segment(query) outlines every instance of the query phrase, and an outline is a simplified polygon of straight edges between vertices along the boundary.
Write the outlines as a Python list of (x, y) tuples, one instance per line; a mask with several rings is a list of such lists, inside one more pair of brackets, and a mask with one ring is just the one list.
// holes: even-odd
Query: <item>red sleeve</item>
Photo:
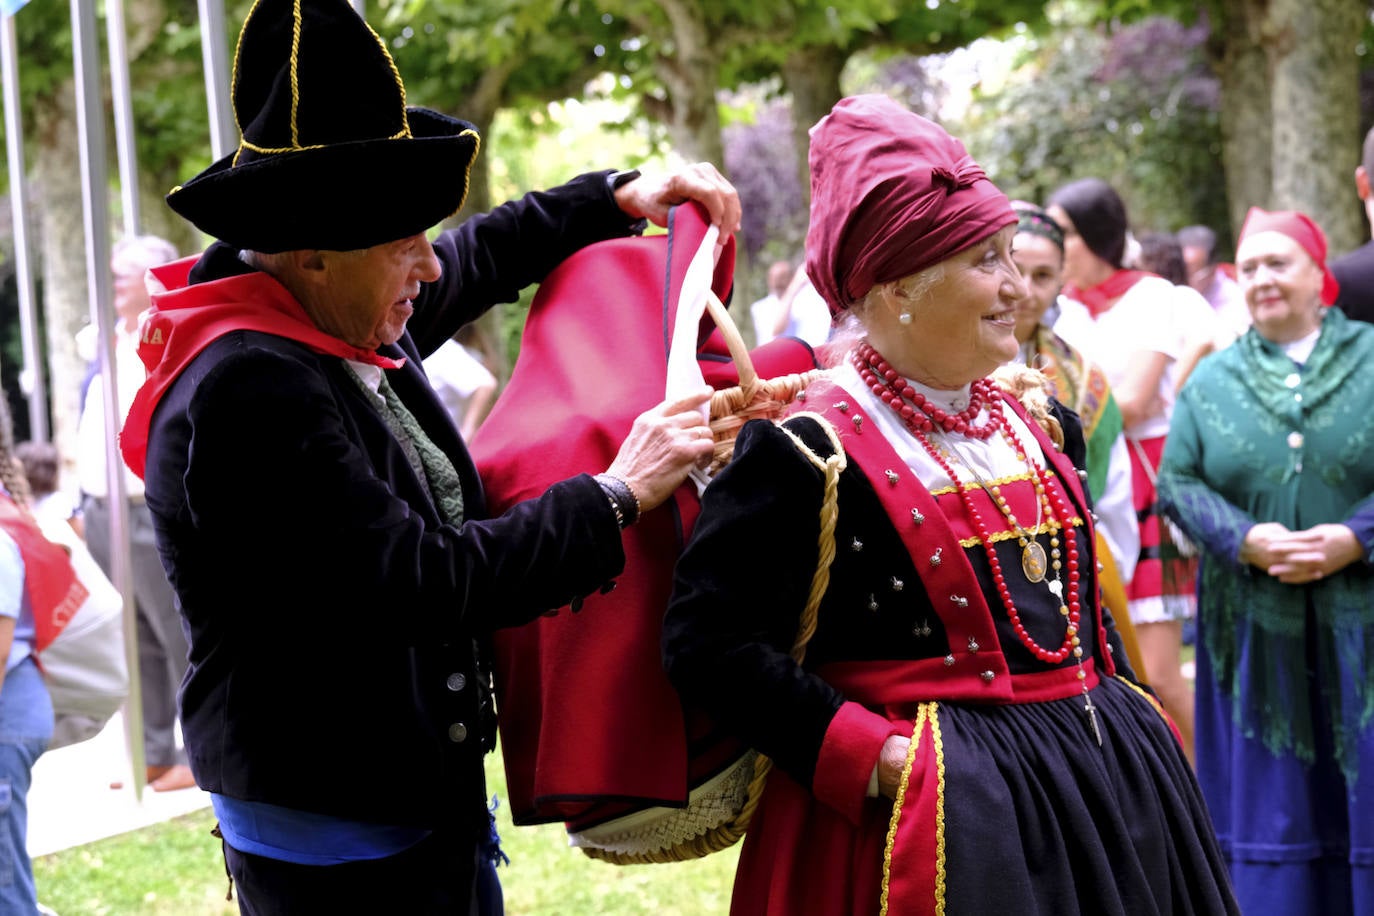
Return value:
[(818, 799), (838, 811), (853, 823), (858, 824), (873, 770), (878, 761), (882, 746), (888, 736), (900, 733), (896, 724), (854, 702), (845, 702), (833, 718), (825, 734), (817, 762), (812, 790)]

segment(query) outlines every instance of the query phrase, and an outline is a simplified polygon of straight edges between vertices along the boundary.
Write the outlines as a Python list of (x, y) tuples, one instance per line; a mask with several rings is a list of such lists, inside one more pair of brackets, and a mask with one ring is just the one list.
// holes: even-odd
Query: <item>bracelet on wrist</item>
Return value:
[(619, 526), (623, 530), (636, 522), (640, 513), (640, 507), (638, 499), (633, 490), (624, 480), (608, 473), (601, 473), (594, 477), (607, 497)]

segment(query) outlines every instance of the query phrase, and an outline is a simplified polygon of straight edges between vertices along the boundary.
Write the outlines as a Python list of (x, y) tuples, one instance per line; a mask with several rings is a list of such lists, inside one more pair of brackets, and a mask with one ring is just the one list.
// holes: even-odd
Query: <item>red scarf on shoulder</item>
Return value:
[(153, 305), (140, 325), (139, 355), (150, 375), (135, 397), (118, 441), (126, 464), (140, 479), (144, 476), (148, 433), (152, 414), (161, 398), (195, 357), (217, 338), (239, 330), (259, 331), (298, 341), (314, 351), (392, 369), (405, 363), (353, 346), (316, 328), (300, 305), (285, 287), (264, 272), (250, 272), (188, 286), (190, 270), (201, 256), (192, 256), (151, 269), (152, 276), (166, 291), (152, 295)]
[(1083, 303), (1089, 310), (1094, 320), (1109, 309), (1115, 302), (1140, 280), (1157, 275), (1146, 271), (1120, 269), (1097, 285), (1082, 289), (1073, 285), (1064, 286), (1063, 295)]
[(0, 527), (18, 546), (24, 565), (24, 585), (35, 622), (35, 649), (42, 652), (68, 623), (88, 596), (87, 590), (78, 580), (66, 551), (43, 536), (35, 521), (14, 502), (9, 495), (0, 490)]

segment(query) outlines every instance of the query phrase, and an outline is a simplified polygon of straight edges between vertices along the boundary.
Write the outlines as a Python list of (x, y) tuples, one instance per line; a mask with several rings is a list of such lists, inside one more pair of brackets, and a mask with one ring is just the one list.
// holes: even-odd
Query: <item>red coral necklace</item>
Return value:
[[(989, 378), (973, 382), (969, 407), (955, 415), (945, 412), (918, 393), (865, 341), (854, 352), (851, 359), (864, 382), (894, 412), (951, 481), (986, 553), (996, 589), (1019, 641), (1039, 660), (1055, 665), (1072, 656), (1075, 661), (1091, 729), (1100, 746), (1103, 742), (1093, 703), (1087, 687), (1079, 629), (1081, 617), (1079, 551), (1062, 488), (1055, 488), (1051, 473), (1032, 459), (1004, 415), (997, 390)], [(1055, 575), (1046, 585), (1059, 603), (1059, 614), (1066, 619), (1065, 637), (1058, 648), (1052, 650), (1040, 645), (1024, 626), (1006, 581), (993, 539), (967, 485), (955, 473), (948, 460), (951, 456), (958, 459), (989, 497), (1015, 533), (1022, 551), (1022, 572), (1030, 583), (1046, 581), (1047, 557), (1036, 536), (1042, 511), (1045, 515), (1050, 547), (1048, 566)], [(1029, 533), (1020, 525), (999, 487), (984, 480), (974, 465), (957, 452), (952, 433), (985, 441), (998, 431), (1028, 470), (1037, 496), (1037, 522)], [(949, 450), (936, 446), (926, 434), (937, 429), (948, 439)], [(972, 425), (984, 406), (988, 407), (988, 419), (981, 427)], [(1065, 566), (1068, 580), (1067, 596), (1064, 584)], [(1062, 533), (1066, 554), (1060, 553)]]

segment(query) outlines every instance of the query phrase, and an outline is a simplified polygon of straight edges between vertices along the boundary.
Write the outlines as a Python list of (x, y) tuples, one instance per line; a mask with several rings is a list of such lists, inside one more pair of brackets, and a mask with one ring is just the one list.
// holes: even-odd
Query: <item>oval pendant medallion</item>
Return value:
[(1037, 541), (1031, 541), (1023, 548), (1022, 557), (1022, 564), (1023, 572), (1027, 580), (1033, 583), (1037, 583), (1044, 580), (1048, 567), (1046, 554), (1044, 549)]

